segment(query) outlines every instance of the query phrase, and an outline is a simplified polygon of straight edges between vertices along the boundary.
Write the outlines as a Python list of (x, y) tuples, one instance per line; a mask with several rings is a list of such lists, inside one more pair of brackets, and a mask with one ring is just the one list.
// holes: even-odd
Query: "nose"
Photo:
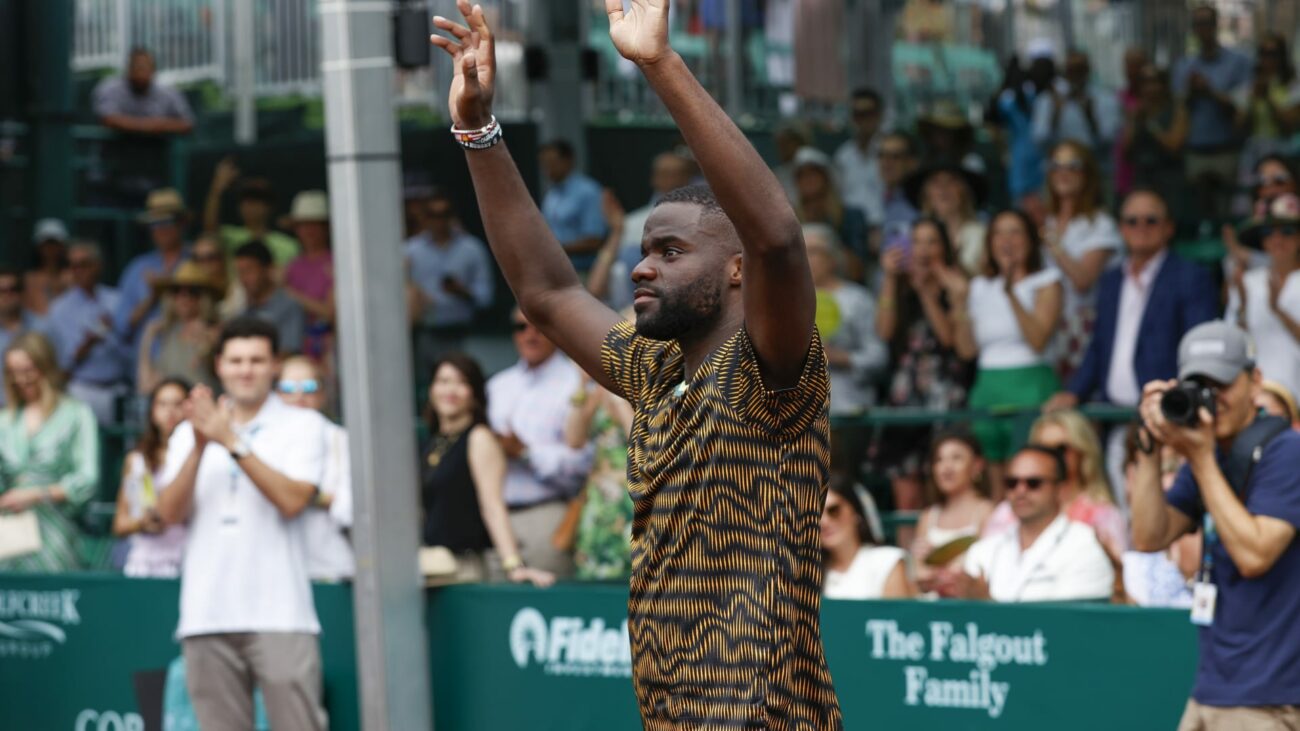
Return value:
[(657, 271), (649, 265), (647, 258), (642, 258), (634, 268), (631, 273), (631, 280), (635, 283), (639, 283), (657, 278)]

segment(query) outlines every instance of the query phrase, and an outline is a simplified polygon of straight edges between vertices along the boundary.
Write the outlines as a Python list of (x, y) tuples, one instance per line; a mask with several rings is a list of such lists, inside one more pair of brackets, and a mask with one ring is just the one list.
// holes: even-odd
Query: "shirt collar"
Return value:
[[(1063, 511), (1049, 525), (1028, 548), (1021, 551), (1021, 555), (1027, 554), (1043, 546), (1048, 546), (1055, 543), (1068, 526), (1069, 521)], [(1014, 530), (1007, 533), (1013, 540), (1013, 545), (1020, 551), (1019, 526)]]
[(1166, 247), (1150, 260), (1140, 273), (1135, 278), (1132, 271), (1131, 260), (1126, 260), (1123, 268), (1125, 279), (1135, 279), (1138, 286), (1143, 290), (1149, 289), (1168, 255), (1168, 248)]

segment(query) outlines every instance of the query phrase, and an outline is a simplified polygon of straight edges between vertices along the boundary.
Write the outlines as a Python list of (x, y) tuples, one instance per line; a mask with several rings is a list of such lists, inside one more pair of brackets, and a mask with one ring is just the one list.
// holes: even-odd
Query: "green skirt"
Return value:
[[(1040, 406), (1060, 389), (1059, 380), (1050, 366), (1044, 364), (1017, 368), (979, 370), (968, 403), (972, 410), (984, 409), (1017, 408), (1026, 409)], [(1020, 415), (1002, 418), (988, 417), (978, 419), (971, 428), (980, 443), (986, 459), (992, 462), (1002, 462), (1024, 443), (1035, 416)]]

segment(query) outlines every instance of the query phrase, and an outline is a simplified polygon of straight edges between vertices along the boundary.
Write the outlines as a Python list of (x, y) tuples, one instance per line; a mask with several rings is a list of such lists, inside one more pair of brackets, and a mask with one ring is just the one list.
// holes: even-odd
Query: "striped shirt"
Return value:
[(798, 386), (778, 392), (765, 388), (748, 334), (742, 328), (708, 358), (687, 385), (680, 346), (636, 336), (633, 324), (619, 323), (607, 335), (602, 352), (603, 370), (637, 411), (629, 446), (628, 486), (635, 505), (629, 611), (635, 690), (646, 730), (693, 728), (840, 729), (843, 724), (821, 644), (819, 626), (822, 571), (819, 523), (829, 470), (829, 381), (820, 337), (814, 337)]

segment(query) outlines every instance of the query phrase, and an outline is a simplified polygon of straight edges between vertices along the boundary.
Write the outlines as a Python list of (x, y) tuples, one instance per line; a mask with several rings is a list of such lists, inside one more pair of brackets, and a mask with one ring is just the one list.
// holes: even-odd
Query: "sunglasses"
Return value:
[(1154, 227), (1164, 222), (1163, 219), (1157, 216), (1130, 216), (1122, 218), (1122, 222), (1125, 227), (1136, 228), (1141, 226)]
[(1060, 162), (1052, 161), (1049, 166), (1049, 170), (1053, 172), (1061, 171), (1080, 172), (1084, 169), (1084, 163), (1080, 160), (1072, 160), (1070, 161)]
[(1260, 229), (1260, 234), (1261, 238), (1266, 238), (1274, 234), (1278, 234), (1284, 236), (1293, 236), (1300, 232), (1300, 228), (1295, 225), (1282, 225), (1280, 226), (1265, 226)]
[(430, 217), (436, 219), (446, 219), (452, 217), (452, 212), (449, 210), (433, 210), (429, 212)]
[(203, 290), (199, 287), (185, 285), (187, 286), (177, 286), (172, 289), (173, 294), (178, 295), (182, 295), (192, 297), (199, 297), (202, 293)]
[(1273, 176), (1262, 177), (1259, 181), (1259, 185), (1285, 185), (1292, 182), (1291, 176), (1284, 174), (1271, 175)]
[(910, 156), (907, 152), (901, 151), (880, 151), (878, 154), (878, 158), (884, 160), (899, 160), (906, 159)]
[(870, 107), (865, 108), (854, 108), (851, 115), (855, 118), (863, 118), (879, 116), (880, 112), (880, 108)]
[(308, 379), (299, 381), (280, 381), (277, 386), (279, 393), (288, 395), (301, 394), (316, 394), (320, 389), (320, 385), (318, 381), (314, 379)]
[(159, 218), (149, 221), (146, 225), (149, 229), (154, 229), (175, 226), (178, 221), (174, 218)]
[(525, 322), (512, 322), (511, 328), (514, 333), (521, 333), (531, 328), (532, 327), (531, 323)]
[(96, 263), (92, 260), (70, 260), (68, 264), (69, 268), (74, 269), (86, 269), (93, 268)]
[(1026, 477), (1006, 476), (1003, 481), (1006, 492), (1014, 492), (1019, 486), (1023, 485), (1031, 491), (1036, 491), (1045, 485), (1054, 481), (1043, 477)]

